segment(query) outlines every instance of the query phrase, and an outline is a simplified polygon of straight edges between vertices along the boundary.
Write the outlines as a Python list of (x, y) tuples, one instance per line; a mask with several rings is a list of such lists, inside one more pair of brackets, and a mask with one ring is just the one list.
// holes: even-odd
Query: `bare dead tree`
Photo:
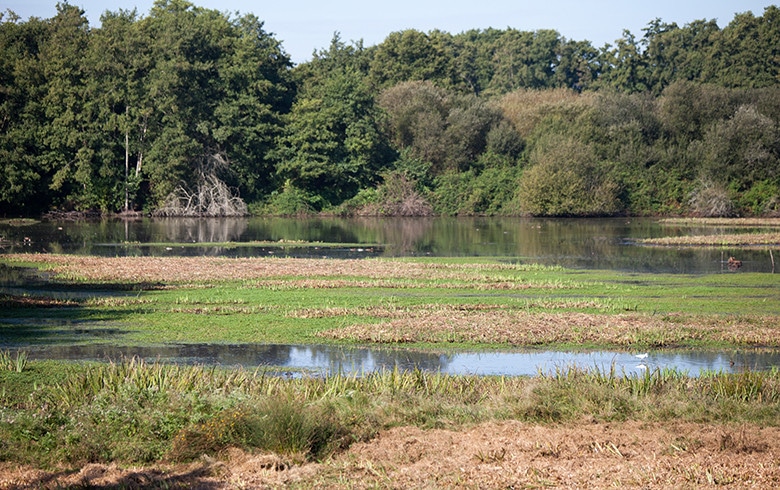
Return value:
[(195, 189), (189, 189), (185, 186), (180, 186), (167, 196), (162, 206), (153, 213), (154, 216), (169, 217), (179, 216), (184, 217), (223, 217), (244, 216), (248, 214), (248, 209), (246, 203), (238, 195), (236, 191), (227, 186), (225, 182), (218, 177), (219, 172), (228, 167), (229, 163), (226, 157), (218, 152), (204, 157), (199, 165), (199, 175)]

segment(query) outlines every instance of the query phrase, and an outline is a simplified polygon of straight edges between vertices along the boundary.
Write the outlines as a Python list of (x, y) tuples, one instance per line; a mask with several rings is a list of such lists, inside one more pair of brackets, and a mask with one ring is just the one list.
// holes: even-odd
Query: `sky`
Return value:
[[(722, 29), (733, 19), (735, 13), (750, 11), (760, 17), (772, 1), (734, 0), (533, 0), (396, 0), (392, 1), (362, 0), (299, 1), (293, 0), (190, 0), (194, 5), (229, 13), (254, 14), (265, 23), (265, 30), (281, 41), (283, 48), (296, 64), (309, 60), (313, 52), (328, 47), (336, 31), (345, 43), (362, 40), (365, 46), (380, 44), (391, 32), (414, 29), (426, 32), (436, 29), (455, 34), (468, 30), (490, 28), (505, 29), (509, 27), (524, 31), (554, 29), (567, 39), (590, 41), (597, 49), (621, 37), (624, 29), (629, 29), (638, 39), (649, 22), (657, 18), (681, 26), (700, 19), (715, 20)], [(84, 9), (92, 27), (99, 27), (102, 12), (137, 9), (140, 16), (147, 16), (155, 0), (68, 0), (70, 4)], [(12, 10), (26, 21), (29, 17), (50, 18), (56, 14), (56, 0), (0, 0), (0, 11)]]

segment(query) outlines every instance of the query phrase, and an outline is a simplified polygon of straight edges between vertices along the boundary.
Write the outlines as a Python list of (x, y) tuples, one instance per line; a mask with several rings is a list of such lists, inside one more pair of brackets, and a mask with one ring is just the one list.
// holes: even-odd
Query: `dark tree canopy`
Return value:
[[(724, 27), (704, 18), (682, 26), (653, 18), (640, 33), (625, 32), (612, 44), (597, 49), (590, 42), (568, 39), (556, 30), (474, 29), (459, 33), (407, 30), (392, 32), (377, 46), (343, 42), (337, 32), (328, 47), (313, 52), (311, 60), (294, 67), (281, 44), (255, 15), (230, 15), (182, 0), (157, 0), (147, 16), (126, 10), (103, 12), (99, 28), (90, 26), (81, 8), (62, 2), (53, 18), (23, 20), (11, 12), (0, 15), (0, 215), (41, 213), (48, 210), (117, 212), (128, 210), (163, 213), (227, 214), (251, 209), (261, 212), (325, 211), (334, 213), (397, 209), (454, 214), (530, 214), (575, 216), (605, 214), (780, 214), (780, 9), (770, 5), (762, 13), (740, 12)], [(223, 203), (206, 202), (206, 196), (221, 196)]]

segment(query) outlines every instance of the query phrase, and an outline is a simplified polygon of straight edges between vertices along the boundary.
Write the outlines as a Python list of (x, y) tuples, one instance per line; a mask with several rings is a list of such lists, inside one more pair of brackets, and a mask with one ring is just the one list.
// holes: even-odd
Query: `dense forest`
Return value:
[(147, 16), (124, 10), (103, 13), (99, 27), (90, 27), (82, 9), (63, 2), (52, 19), (22, 19), (8, 10), (0, 18), (0, 217), (53, 211), (143, 212), (161, 216), (322, 213), (403, 216), (438, 214), (566, 216), (687, 214), (713, 216), (780, 214), (780, 9), (770, 5), (759, 17), (750, 12), (737, 14), (725, 28), (705, 19), (682, 26), (651, 19), (639, 38), (627, 30), (614, 44), (596, 48), (590, 42), (570, 40), (553, 30), (485, 29), (459, 33), (407, 30), (391, 33), (376, 47), (344, 42), (335, 34), (330, 46), (314, 53), (310, 61), (294, 66), (283, 47), (254, 15), (233, 16), (180, 0), (158, 0)]

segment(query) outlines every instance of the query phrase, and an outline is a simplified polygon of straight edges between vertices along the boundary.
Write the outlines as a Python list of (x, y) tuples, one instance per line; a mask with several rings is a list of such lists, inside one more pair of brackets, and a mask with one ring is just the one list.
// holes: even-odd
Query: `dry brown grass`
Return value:
[(689, 423), (594, 423), (584, 420), (577, 423), (551, 426), (509, 421), (484, 423), (461, 431), (400, 427), (382, 431), (374, 440), (354, 444), (347, 451), (321, 463), (294, 464), (276, 455), (247, 453), (231, 448), (215, 459), (207, 458), (189, 465), (148, 468), (121, 468), (115, 465), (90, 464), (76, 471), (50, 472), (0, 465), (0, 488), (11, 489), (86, 487), (227, 489), (232, 488), (540, 488), (610, 488), (619, 487), (657, 489), (720, 486), (728, 488), (780, 488), (780, 427), (739, 426)]
[[(435, 313), (448, 315), (452, 312), (499, 311), (507, 308), (503, 306), (491, 304), (462, 304), (454, 305), (426, 304), (428, 305), (404, 306), (379, 306), (348, 308), (344, 307), (312, 308), (305, 308), (292, 311), (287, 315), (296, 318), (329, 318), (350, 315), (365, 317), (398, 319), (414, 315), (431, 314)], [(611, 305), (606, 305), (593, 301), (565, 301), (540, 300), (523, 302), (518, 308), (527, 309), (541, 308), (550, 309), (611, 309)]]
[(468, 287), (482, 289), (526, 289), (532, 287), (554, 288), (575, 287), (571, 283), (534, 283), (516, 275), (509, 280), (495, 272), (521, 271), (521, 267), (509, 264), (446, 264), (367, 259), (356, 260), (287, 258), (152, 257), (104, 257), (38, 254), (0, 255), (11, 260), (42, 265), (60, 277), (89, 281), (110, 281), (140, 283), (186, 283), (231, 280), (247, 281), (247, 286), (292, 288), (301, 287), (333, 288), (346, 287), (395, 287), (400, 288), (425, 287), (423, 283), (412, 283), (408, 281), (440, 281), (435, 287), (442, 288)]
[(693, 226), (708, 226), (731, 227), (773, 227), (780, 228), (780, 218), (669, 218), (658, 221), (663, 224)]
[(17, 307), (24, 308), (55, 308), (71, 306), (78, 306), (77, 302), (71, 300), (48, 298), (25, 296), (20, 296), (0, 295), (0, 308), (13, 308)]
[(518, 345), (581, 344), (608, 344), (618, 346), (630, 346), (640, 343), (658, 347), (683, 345), (692, 341), (699, 341), (758, 346), (773, 345), (780, 334), (780, 328), (775, 317), (688, 317), (679, 315), (665, 317), (637, 314), (602, 315), (576, 312), (548, 313), (497, 309), (475, 310), (436, 307), (429, 309), (407, 310), (386, 313), (389, 321), (328, 330), (318, 335), (331, 339), (378, 343), (459, 342)]
[(775, 248), (780, 248), (780, 232), (772, 232), (768, 233), (751, 233), (729, 234), (705, 235), (669, 237), (642, 239), (637, 240), (637, 243), (646, 245), (669, 246), (699, 246), (716, 247), (720, 246), (747, 247), (763, 246)]

